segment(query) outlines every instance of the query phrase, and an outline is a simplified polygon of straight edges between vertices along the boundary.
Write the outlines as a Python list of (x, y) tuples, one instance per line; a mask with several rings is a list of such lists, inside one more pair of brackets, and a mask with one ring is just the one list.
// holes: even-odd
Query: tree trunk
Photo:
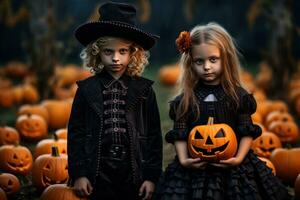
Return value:
[(31, 62), (31, 71), (37, 75), (37, 87), (41, 97), (41, 99), (50, 98), (51, 92), (49, 85), (49, 79), (53, 76), (54, 72), (54, 68), (57, 62), (57, 51), (55, 37), (55, 21), (53, 1), (49, 0), (45, 1), (36, 0), (34, 1), (28, 1), (30, 8), (31, 13), (30, 24), (30, 30), (32, 34), (31, 42), (29, 49), (30, 58)]
[(269, 89), (268, 94), (271, 98), (278, 99), (287, 100), (287, 96), (289, 81), (292, 75), (296, 70), (296, 65), (294, 60), (292, 56), (292, 44), (293, 30), (293, 26), (291, 18), (291, 9), (290, 0), (276, 0), (272, 5), (271, 9), (270, 22), (270, 27), (271, 29), (269, 49), (267, 61), (272, 69), (274, 78)]

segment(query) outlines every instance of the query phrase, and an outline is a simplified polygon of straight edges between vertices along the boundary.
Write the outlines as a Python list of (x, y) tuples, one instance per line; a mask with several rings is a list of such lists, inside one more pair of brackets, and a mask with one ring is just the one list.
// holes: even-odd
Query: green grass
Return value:
[(175, 96), (176, 92), (174, 87), (172, 86), (168, 86), (162, 85), (159, 81), (158, 77), (159, 67), (157, 66), (147, 66), (147, 67), (144, 72), (143, 76), (150, 79), (154, 81), (154, 83), (153, 87), (156, 94), (157, 101), (160, 113), (161, 124), (163, 136), (163, 168), (165, 168), (169, 162), (173, 159), (175, 154), (174, 147), (174, 146), (165, 142), (164, 137), (165, 133), (171, 129), (173, 124), (169, 117), (169, 104), (168, 102)]

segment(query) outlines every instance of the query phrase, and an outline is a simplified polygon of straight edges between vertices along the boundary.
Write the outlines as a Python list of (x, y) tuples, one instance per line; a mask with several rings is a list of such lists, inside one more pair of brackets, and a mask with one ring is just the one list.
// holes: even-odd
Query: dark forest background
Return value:
[[(251, 0), (245, 0), (241, 1), (233, 0), (154, 0), (147, 1), (129, 0), (124, 2), (129, 2), (134, 4), (138, 7), (140, 17), (139, 26), (146, 30), (162, 36), (158, 43), (151, 51), (151, 62), (155, 64), (160, 64), (169, 62), (174, 60), (178, 57), (178, 53), (175, 48), (174, 42), (180, 31), (185, 30), (189, 30), (197, 24), (204, 24), (213, 21), (219, 23), (227, 29), (236, 40), (240, 50), (243, 55), (246, 62), (255, 62), (262, 59), (263, 52), (267, 50), (270, 32), (274, 31), (266, 19), (265, 15), (261, 14), (257, 16), (252, 24), (249, 24), (249, 13), (255, 1)], [(53, 38), (56, 43), (58, 51), (57, 53), (59, 61), (63, 63), (72, 62), (80, 63), (79, 54), (82, 47), (76, 41), (73, 36), (73, 31), (81, 24), (91, 19), (96, 7), (104, 1), (94, 0), (55, 0), (49, 1), (45, 0), (2, 0), (2, 4), (9, 2), (11, 15), (16, 18), (15, 22), (10, 24), (4, 22), (5, 17), (4, 9), (0, 10), (1, 21), (0, 26), (0, 65), (12, 60), (29, 60), (28, 50), (34, 36), (46, 34), (52, 28), (42, 22), (44, 17), (47, 15), (50, 1), (54, 16), (53, 27), (54, 34)], [(300, 1), (290, 1), (292, 22), (295, 27), (300, 27)], [(299, 59), (300, 45), (299, 34), (294, 38), (292, 52), (294, 56)], [(23, 7), (29, 12), (29, 17), (25, 14), (18, 18), (17, 17)], [(271, 4), (276, 1), (264, 1)]]

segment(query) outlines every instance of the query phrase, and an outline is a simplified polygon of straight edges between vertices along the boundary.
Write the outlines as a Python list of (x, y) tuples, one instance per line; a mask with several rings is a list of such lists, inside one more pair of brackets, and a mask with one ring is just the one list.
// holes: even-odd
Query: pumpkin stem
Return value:
[(214, 120), (213, 117), (209, 117), (208, 120), (207, 126), (208, 125), (213, 125)]
[(59, 139), (56, 133), (53, 133), (54, 139), (56, 141)]
[(19, 141), (14, 141), (13, 145), (16, 147), (19, 146)]
[(292, 149), (292, 145), (290, 143), (286, 143), (285, 147), (288, 149)]
[(52, 149), (51, 153), (52, 151), (51, 156), (54, 157), (59, 157), (60, 155), (59, 154), (58, 147), (54, 145), (50, 148)]

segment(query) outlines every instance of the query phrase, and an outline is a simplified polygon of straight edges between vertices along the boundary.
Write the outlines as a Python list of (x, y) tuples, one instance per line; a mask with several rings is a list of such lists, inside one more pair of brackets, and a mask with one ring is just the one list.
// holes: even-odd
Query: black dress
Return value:
[[(259, 160), (252, 150), (250, 150), (240, 165), (228, 168), (223, 168), (207, 165), (205, 169), (191, 170), (185, 168), (181, 166), (177, 157), (167, 167), (157, 187), (157, 198), (164, 200), (177, 200), (198, 199), (207, 200), (211, 199), (218, 200), (258, 200), (262, 199), (269, 200), (278, 200), (291, 199), (285, 187), (278, 178), (273, 175), (271, 169), (267, 167), (263, 162)], [(200, 116), (196, 121), (192, 111), (188, 113), (186, 117), (179, 120), (175, 120), (175, 112), (181, 97), (180, 95), (172, 101), (170, 105), (170, 116), (174, 121), (174, 128), (166, 134), (166, 141), (172, 143), (176, 140), (187, 140), (189, 132), (195, 125), (206, 125), (209, 117), (214, 117), (214, 123), (225, 123), (232, 127), (237, 137), (238, 143), (243, 136), (252, 136), (254, 139), (260, 135), (261, 131), (260, 127), (252, 123), (251, 116), (256, 110), (256, 103), (254, 97), (246, 92), (243, 88), (238, 88), (237, 92), (240, 100), (238, 107), (231, 98), (227, 96), (220, 85), (210, 86), (199, 83), (195, 88), (195, 93), (200, 104)]]

